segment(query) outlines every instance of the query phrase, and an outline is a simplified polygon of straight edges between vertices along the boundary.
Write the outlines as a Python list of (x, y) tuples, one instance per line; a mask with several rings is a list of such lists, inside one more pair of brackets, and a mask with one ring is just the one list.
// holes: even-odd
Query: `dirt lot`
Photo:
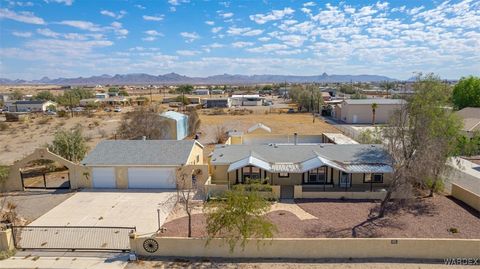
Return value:
[(261, 123), (271, 128), (271, 134), (292, 134), (296, 132), (299, 134), (319, 134), (327, 132), (340, 132), (335, 127), (325, 122), (318, 118), (317, 117), (313, 123), (313, 118), (311, 114), (307, 113), (278, 114), (278, 113), (265, 114), (260, 112), (255, 113), (244, 115), (210, 115), (200, 114), (201, 124), (200, 130), (202, 134), (200, 137), (200, 143), (207, 144), (214, 142), (217, 126), (223, 126), (227, 130), (248, 131), (246, 130), (255, 124)]
[[(480, 238), (480, 218), (477, 212), (457, 201), (444, 196), (435, 196), (437, 197), (417, 200), (409, 206), (397, 210), (382, 219), (367, 222), (370, 210), (378, 206), (378, 202), (348, 200), (344, 201), (334, 200), (301, 200), (295, 201), (302, 209), (319, 219), (301, 220), (291, 213), (286, 211), (273, 211), (266, 215), (277, 227), (276, 237), (287, 238), (370, 237), (429, 238)], [(187, 217), (167, 222), (164, 226), (167, 230), (163, 235), (167, 236), (186, 236), (187, 226)], [(205, 237), (205, 218), (203, 214), (193, 215), (193, 237)], [(449, 228), (456, 228), (458, 233), (450, 233)]]
[[(121, 117), (120, 113), (112, 113), (98, 112), (94, 117), (78, 116), (71, 118), (61, 118), (52, 116), (40, 115), (32, 116), (27, 122), (5, 122), (8, 126), (6, 130), (0, 131), (0, 164), (9, 165), (27, 155), (33, 152), (35, 148), (43, 146), (52, 142), (54, 133), (60, 128), (69, 129), (79, 124), (83, 127), (83, 134), (87, 139), (89, 147), (92, 148), (101, 140), (111, 137), (114, 133), (120, 121)], [(0, 114), (0, 123), (5, 121), (4, 116)]]

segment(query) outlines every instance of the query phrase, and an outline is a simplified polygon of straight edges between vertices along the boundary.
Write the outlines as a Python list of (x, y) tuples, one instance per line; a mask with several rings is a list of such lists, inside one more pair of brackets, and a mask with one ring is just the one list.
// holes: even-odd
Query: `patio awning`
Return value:
[(393, 173), (393, 169), (391, 166), (383, 164), (348, 164), (344, 165), (344, 172), (351, 173)]

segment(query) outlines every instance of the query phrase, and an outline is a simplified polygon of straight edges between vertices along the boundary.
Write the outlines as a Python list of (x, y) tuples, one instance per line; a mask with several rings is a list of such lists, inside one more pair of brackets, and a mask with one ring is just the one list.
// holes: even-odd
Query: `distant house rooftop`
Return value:
[(378, 104), (379, 105), (400, 105), (405, 103), (406, 101), (402, 99), (392, 99), (378, 98), (374, 98), (372, 99), (348, 99), (344, 100), (345, 103), (351, 105), (370, 105), (374, 103)]
[(19, 101), (15, 101), (14, 104), (22, 104), (26, 105), (39, 104), (43, 104), (45, 103), (50, 102), (52, 101), (44, 100), (17, 100)]
[(456, 112), (457, 115), (463, 119), (463, 130), (467, 132), (472, 132), (480, 131), (480, 108), (472, 107), (468, 107), (463, 109)]

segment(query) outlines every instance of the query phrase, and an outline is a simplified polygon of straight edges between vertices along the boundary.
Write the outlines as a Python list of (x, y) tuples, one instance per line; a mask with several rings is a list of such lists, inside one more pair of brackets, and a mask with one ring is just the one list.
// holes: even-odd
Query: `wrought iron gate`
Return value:
[(130, 233), (136, 231), (136, 227), (104, 227), (82, 226), (13, 226), (14, 243), (17, 249), (39, 249), (78, 250), (98, 250), (121, 251), (126, 251), (130, 250), (130, 246), (129, 237)]

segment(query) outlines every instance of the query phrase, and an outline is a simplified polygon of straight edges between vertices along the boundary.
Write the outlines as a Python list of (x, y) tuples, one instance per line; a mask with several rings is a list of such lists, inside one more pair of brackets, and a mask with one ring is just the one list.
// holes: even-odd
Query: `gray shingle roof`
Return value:
[(180, 165), (186, 163), (195, 142), (194, 140), (106, 140), (100, 142), (84, 159), (81, 163), (88, 166), (103, 165)]
[(317, 145), (279, 145), (275, 146), (271, 145), (236, 145), (218, 146), (211, 155), (211, 164), (229, 164), (245, 158), (251, 155), (270, 163), (299, 163), (316, 157), (319, 155), (333, 161), (344, 163), (371, 164), (388, 164), (389, 158), (388, 154), (381, 145), (359, 144), (321, 144)]
[(348, 99), (344, 100), (344, 102), (350, 105), (370, 105), (374, 103), (378, 105), (393, 105), (404, 104), (406, 100), (400, 99), (390, 99), (380, 98), (377, 98), (373, 99)]

